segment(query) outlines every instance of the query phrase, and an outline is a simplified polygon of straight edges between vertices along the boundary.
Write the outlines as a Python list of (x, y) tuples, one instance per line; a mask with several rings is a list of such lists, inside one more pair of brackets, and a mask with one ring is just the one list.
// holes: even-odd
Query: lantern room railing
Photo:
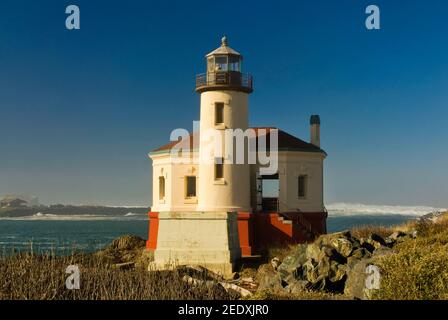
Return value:
[(240, 72), (234, 71), (218, 71), (216, 72), (209, 72), (197, 75), (196, 78), (196, 91), (200, 92), (217, 89), (229, 89), (243, 91), (249, 93), (253, 91), (253, 82), (251, 74), (244, 74)]

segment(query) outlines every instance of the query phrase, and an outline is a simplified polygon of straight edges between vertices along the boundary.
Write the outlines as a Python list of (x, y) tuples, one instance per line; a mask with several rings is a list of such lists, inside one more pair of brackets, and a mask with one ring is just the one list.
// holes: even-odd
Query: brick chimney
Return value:
[(310, 118), (310, 128), (311, 132), (310, 137), (310, 143), (318, 147), (320, 147), (320, 119), (319, 115), (312, 115)]

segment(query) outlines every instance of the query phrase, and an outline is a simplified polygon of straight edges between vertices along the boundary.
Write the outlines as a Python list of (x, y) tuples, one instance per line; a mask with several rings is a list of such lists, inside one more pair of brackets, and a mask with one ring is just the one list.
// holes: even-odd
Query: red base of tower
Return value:
[[(303, 243), (313, 240), (316, 236), (326, 233), (326, 224), (327, 212), (313, 213), (296, 212), (280, 213), (260, 213), (238, 212), (238, 233), (242, 256), (250, 256), (254, 255), (256, 249), (267, 247), (276, 244), (282, 244)], [(149, 233), (146, 248), (154, 251), (157, 247), (157, 242), (159, 222), (158, 212), (149, 212)]]
[(157, 247), (158, 229), (159, 225), (159, 221), (158, 212), (148, 212), (149, 222), (148, 239), (146, 243), (146, 248), (149, 250), (155, 250)]

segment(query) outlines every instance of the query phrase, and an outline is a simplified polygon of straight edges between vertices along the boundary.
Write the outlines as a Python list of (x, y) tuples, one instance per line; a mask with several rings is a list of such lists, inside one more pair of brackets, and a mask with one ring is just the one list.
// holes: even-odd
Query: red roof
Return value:
[[(281, 151), (294, 151), (313, 152), (317, 152), (326, 154), (325, 151), (314, 145), (310, 143), (304, 141), (282, 130), (278, 129), (278, 150)], [(182, 142), (177, 146), (186, 150), (192, 148), (197, 150), (199, 141), (198, 132), (193, 132), (195, 133), (189, 135), (189, 139)], [(266, 135), (266, 147), (269, 151), (270, 147), (270, 130), (276, 129), (278, 128), (272, 127), (253, 127), (257, 137), (257, 150), (258, 146), (259, 139), (262, 135)], [(181, 139), (177, 141), (173, 141), (158, 148), (153, 150), (152, 153), (158, 153), (170, 150), (178, 144)]]

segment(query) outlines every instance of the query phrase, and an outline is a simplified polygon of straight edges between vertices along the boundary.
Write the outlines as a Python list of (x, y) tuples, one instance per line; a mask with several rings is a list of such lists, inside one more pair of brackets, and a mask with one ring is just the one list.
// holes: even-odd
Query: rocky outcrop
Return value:
[(396, 232), (385, 238), (373, 233), (368, 238), (356, 238), (348, 231), (320, 236), (313, 244), (299, 244), (293, 250), (279, 265), (278, 257), (269, 264), (263, 265), (259, 270), (259, 290), (280, 290), (290, 293), (306, 290), (322, 290), (337, 293), (344, 293), (348, 297), (362, 299), (370, 298), (373, 289), (366, 289), (366, 280), (369, 275), (367, 266), (374, 265), (375, 260), (379, 257), (393, 252), (393, 246), (404, 239), (416, 236), (415, 232), (408, 233)]
[(419, 221), (424, 222), (431, 222), (435, 223), (444, 218), (445, 216), (445, 219), (448, 215), (448, 211), (442, 212), (444, 211), (435, 211), (422, 216), (419, 219)]
[(145, 240), (137, 236), (130, 235), (126, 235), (121, 237), (114, 240), (113, 241), (109, 247), (109, 249), (116, 250), (131, 250), (143, 248), (145, 245)]
[(146, 268), (151, 260), (153, 254), (145, 249), (145, 240), (139, 237), (131, 235), (126, 235), (116, 239), (108, 246), (94, 254), (111, 264), (113, 268), (120, 269), (128, 269), (136, 267), (141, 267)]

